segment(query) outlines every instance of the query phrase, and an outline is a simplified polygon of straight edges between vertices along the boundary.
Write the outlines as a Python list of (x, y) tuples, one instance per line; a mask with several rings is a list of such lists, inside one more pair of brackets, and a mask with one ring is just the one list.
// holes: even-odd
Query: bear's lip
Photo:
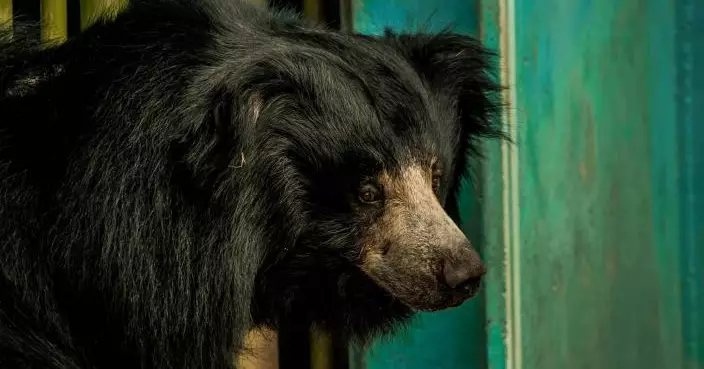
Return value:
[(414, 310), (431, 312), (443, 310), (457, 307), (477, 296), (482, 282), (478, 281), (474, 284), (473, 284), (471, 288), (463, 292), (453, 291), (444, 291), (444, 297), (438, 304), (420, 306), (408, 304)]
[(372, 274), (362, 269), (362, 271), (367, 277), (371, 279), (376, 286), (384, 291), (390, 297), (400, 302), (411, 310), (418, 311), (433, 312), (457, 307), (463, 304), (464, 302), (473, 298), (478, 294), (481, 286), (481, 279), (477, 278), (474, 284), (473, 282), (470, 288), (461, 290), (454, 290), (449, 288), (449, 286), (441, 287), (432, 292), (429, 291), (430, 294), (439, 294), (438, 298), (432, 300), (434, 301), (415, 301), (407, 299), (394, 293), (394, 290), (378, 279)]
[(415, 309), (420, 311), (431, 312), (439, 311), (447, 309), (452, 308), (458, 307), (471, 298), (472, 297), (460, 298), (455, 297), (451, 298), (445, 300), (440, 304), (432, 306), (416, 307)]

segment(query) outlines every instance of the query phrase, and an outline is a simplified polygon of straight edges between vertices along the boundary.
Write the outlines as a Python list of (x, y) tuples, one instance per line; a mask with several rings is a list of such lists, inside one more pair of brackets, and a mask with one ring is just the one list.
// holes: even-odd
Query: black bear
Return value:
[(459, 182), (481, 138), (501, 136), (491, 119), (497, 111), (496, 86), (490, 72), (490, 54), (476, 40), (448, 32), (437, 34), (393, 34), (374, 37), (333, 31), (282, 12), (269, 12), (239, 1), (211, 0), (134, 0), (114, 19), (101, 21), (63, 44), (43, 47), (28, 37), (32, 27), (15, 23), (12, 38), (6, 32), (0, 44), (0, 366), (4, 368), (229, 368), (247, 330), (258, 325), (275, 328), (287, 319), (314, 324), (343, 337), (365, 341), (393, 330), (418, 311), (455, 307), (476, 293), (484, 270), (478, 255), (452, 219)]

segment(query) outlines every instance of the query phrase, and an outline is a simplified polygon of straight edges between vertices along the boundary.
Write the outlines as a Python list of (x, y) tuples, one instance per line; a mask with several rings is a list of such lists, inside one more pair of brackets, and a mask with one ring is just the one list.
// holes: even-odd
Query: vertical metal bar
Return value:
[[(39, 24), (40, 20), (40, 4), (39, 0), (12, 0), (12, 12), (13, 22), (16, 26), (19, 22), (30, 24)], [(39, 41), (41, 36), (39, 27), (25, 27), (22, 32), (24, 37), (28, 39)]]
[[(310, 347), (311, 369), (333, 369), (333, 359), (332, 355), (333, 347), (332, 339), (328, 333), (319, 329), (311, 328), (310, 337)], [(318, 21), (322, 21), (322, 11), (321, 2), (318, 0), (303, 0), (303, 12), (306, 17), (313, 20)]]
[(296, 321), (284, 320), (281, 324), (280, 329), (278, 333), (279, 337), (279, 352), (280, 368), (285, 369), (289, 369), (310, 368), (311, 356), (310, 327), (303, 325)]
[(236, 358), (236, 368), (245, 369), (279, 369), (278, 356), (277, 333), (273, 331), (262, 329), (256, 329), (249, 332), (245, 339), (245, 351)]
[[(279, 359), (278, 341), (279, 337), (277, 332), (268, 330), (253, 330), (248, 333), (245, 339), (245, 346), (248, 350), (245, 354), (238, 357), (236, 363), (236, 368), (249, 369), (276, 369), (280, 368)], [(247, 0), (251, 3), (263, 7), (267, 7), (268, 0)]]
[(4, 26), (6, 22), (9, 25), (11, 25), (12, 19), (13, 9), (12, 4), (12, 0), (0, 0), (0, 26)]
[(40, 12), (42, 29), (41, 30), (41, 34), (42, 42), (49, 43), (60, 43), (66, 40), (67, 36), (67, 0), (41, 0)]
[(340, 29), (344, 32), (349, 32), (353, 30), (353, 21), (354, 23), (353, 14), (353, 0), (339, 0), (340, 16)]
[(322, 20), (322, 9), (321, 4), (319, 0), (303, 0), (303, 12), (306, 17), (310, 19), (318, 21)]
[[(333, 362), (333, 338), (326, 332), (315, 328), (311, 328), (310, 335), (310, 347), (311, 369), (332, 369), (334, 365)], [(303, 14), (308, 18), (317, 21), (323, 21), (322, 2), (318, 0), (303, 0)]]
[(81, 6), (80, 1), (72, 0), (67, 1), (67, 33), (69, 38), (76, 36), (81, 33), (81, 12), (80, 10)]
[(327, 332), (317, 329), (311, 329), (311, 369), (333, 369), (334, 366), (333, 361), (333, 341), (331, 336)]
[(85, 29), (91, 25), (94, 20), (96, 16), (96, 5), (95, 5), (98, 0), (81, 0), (80, 2), (81, 6), (80, 7), (81, 29)]
[[(506, 290), (505, 301), (507, 329), (506, 334), (507, 357), (506, 362), (507, 369), (522, 369), (520, 290), (520, 223), (519, 218), (520, 210), (519, 197), (518, 146), (503, 142), (502, 146), (503, 202), (504, 253), (506, 258), (505, 276)], [(516, 82), (515, 43), (515, 5), (514, 0), (501, 0), (500, 5), (500, 16), (499, 20), (500, 28), (501, 81), (508, 87), (504, 92), (503, 99), (508, 108), (504, 110), (503, 122), (507, 133), (513, 141), (517, 141), (516, 116), (513, 109), (517, 108)]]
[[(278, 355), (279, 367), (284, 369), (293, 368), (309, 368), (310, 366), (312, 349), (310, 340), (311, 334), (310, 327), (304, 326), (296, 321), (284, 320), (281, 324), (277, 333), (278, 339)], [(265, 1), (270, 8), (279, 9), (287, 9), (301, 13), (303, 13), (303, 0), (269, 0)]]
[(84, 29), (90, 26), (94, 22), (101, 17), (107, 16), (110, 17), (116, 15), (122, 8), (128, 4), (128, 0), (80, 0), (81, 8), (81, 28)]
[[(497, 245), (483, 248), (483, 256), (489, 266), (507, 266), (506, 247), (498, 247), (506, 244), (505, 236), (502, 225), (505, 224), (507, 215), (504, 211), (504, 190), (507, 186), (507, 179), (503, 172), (504, 161), (502, 157), (505, 150), (503, 142), (488, 140), (483, 145), (485, 156), (482, 179), (484, 200), (482, 204), (483, 208), (481, 213), (484, 218), (485, 245)], [(485, 311), (487, 324), (486, 351), (487, 358), (486, 363), (487, 368), (494, 369), (507, 369), (507, 312), (506, 308), (507, 296), (505, 267), (489, 267), (485, 279)], [(479, 4), (479, 37), (486, 47), (499, 52), (499, 57), (494, 61), (496, 70), (500, 72), (504, 57), (501, 53), (501, 42), (503, 33), (501, 17), (501, 0), (481, 0)], [(505, 73), (498, 77), (501, 84), (506, 86)], [(505, 125), (505, 116), (497, 118)]]

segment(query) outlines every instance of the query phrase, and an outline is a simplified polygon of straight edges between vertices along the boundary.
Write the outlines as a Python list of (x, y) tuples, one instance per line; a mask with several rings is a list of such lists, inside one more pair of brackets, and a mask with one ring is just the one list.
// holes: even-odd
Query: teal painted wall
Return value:
[[(672, 78), (661, 79), (662, 74), (649, 57), (651, 26), (642, 0), (612, 1), (517, 0), (515, 17), (517, 116), (518, 123), (521, 246), (520, 259), (522, 357), (524, 368), (663, 368), (671, 368), (679, 357), (676, 353), (679, 325), (675, 315), (662, 312), (678, 311), (676, 258), (669, 247), (672, 235), (662, 235), (666, 240), (656, 239), (661, 214), (653, 212), (658, 203), (655, 191), (675, 202), (679, 194), (672, 191), (671, 178), (663, 177), (663, 183), (654, 182), (652, 169), (654, 118), (673, 106), (674, 100), (659, 104), (654, 98), (674, 99), (674, 94), (663, 93), (662, 89), (673, 92)], [(672, 46), (658, 43), (664, 54), (673, 55)], [(672, 146), (671, 136), (662, 136), (661, 145)], [(659, 16), (667, 17), (670, 9), (663, 9)]]
[[(431, 369), (484, 368), (486, 361), (486, 344), (485, 333), (484, 297), (480, 296), (456, 309), (435, 313), (422, 313), (406, 332), (390, 340), (378, 342), (365, 354), (366, 368)], [(436, 32), (451, 26), (455, 31), (470, 34), (476, 34), (478, 9), (475, 0), (447, 0), (440, 2), (420, 0), (353, 0), (353, 27), (355, 31), (370, 34), (380, 34), (387, 27), (400, 31), (424, 30), (430, 32)], [(474, 188), (467, 184), (460, 199), (461, 207), (461, 226), (473, 242), (481, 244), (482, 230)]]
[(520, 234), (516, 263), (508, 265), (518, 276), (518, 289), (510, 291), (512, 300), (520, 300), (519, 314), (506, 320), (520, 320), (514, 331), (521, 338), (509, 342), (513, 368), (557, 369), (562, 368), (647, 368), (652, 369), (703, 368), (702, 318), (704, 279), (704, 221), (704, 130), (702, 68), (704, 64), (704, 4), (698, 0), (663, 1), (631, 0), (506, 0), (498, 2), (506, 11), (502, 16), (504, 57), (513, 56), (509, 65), (516, 113), (510, 123), (516, 128), (517, 195), (508, 207), (517, 209)]

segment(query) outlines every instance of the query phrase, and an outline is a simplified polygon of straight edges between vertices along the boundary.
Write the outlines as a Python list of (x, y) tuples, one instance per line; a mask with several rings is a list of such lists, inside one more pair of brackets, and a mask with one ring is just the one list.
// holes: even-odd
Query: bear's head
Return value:
[(458, 191), (470, 157), (479, 154), (476, 145), (478, 137), (501, 136), (500, 132), (492, 127), (490, 121), (497, 107), (494, 93), (498, 91), (488, 75), (488, 52), (472, 38), (455, 34), (425, 35), (397, 35), (387, 30), (383, 41), (401, 55), (420, 79), (408, 84), (417, 86), (416, 102), (408, 104), (400, 92), (396, 100), (385, 101), (393, 112), (386, 121), (396, 125), (395, 137), (399, 137), (393, 163), (378, 170), (358, 187), (359, 211), (373, 214), (362, 232), (359, 267), (377, 284), (410, 307), (417, 310), (436, 310), (457, 306), (477, 293), (485, 269), (470, 242), (456, 224)]
[(437, 310), (458, 305), (476, 294), (485, 270), (478, 254), (455, 222), (456, 197), (470, 157), (476, 152), (478, 138), (501, 135), (491, 124), (497, 88), (488, 72), (488, 52), (472, 38), (448, 33), (433, 35), (399, 35), (388, 33), (380, 38), (290, 29), (259, 55), (250, 55), (251, 63), (239, 76), (240, 118), (252, 133), (249, 143), (243, 143), (243, 157), (255, 160), (265, 186), (261, 201), (277, 204), (269, 210), (274, 245), (260, 269), (253, 306), (255, 321), (276, 325), (284, 318), (320, 324), (330, 329), (361, 336), (390, 327), (390, 322), (410, 316), (412, 312)]

